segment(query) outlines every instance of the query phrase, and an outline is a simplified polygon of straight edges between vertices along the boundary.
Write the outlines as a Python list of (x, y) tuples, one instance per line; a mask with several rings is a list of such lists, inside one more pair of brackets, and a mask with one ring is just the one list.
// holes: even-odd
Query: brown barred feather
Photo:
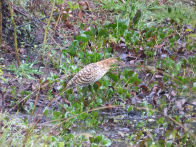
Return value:
[(87, 65), (76, 74), (68, 83), (66, 87), (66, 89), (72, 88), (78, 86), (86, 86), (97, 81), (103, 77), (109, 70), (111, 65), (117, 63), (118, 61), (117, 59), (112, 57), (112, 58), (105, 59), (95, 63), (90, 63), (92, 64)]

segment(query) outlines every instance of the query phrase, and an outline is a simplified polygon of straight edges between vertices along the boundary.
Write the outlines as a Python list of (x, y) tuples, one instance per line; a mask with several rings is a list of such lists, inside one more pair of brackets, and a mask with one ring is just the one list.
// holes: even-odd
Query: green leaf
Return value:
[(110, 146), (112, 143), (110, 139), (106, 138), (105, 137), (102, 144), (105, 146)]
[(115, 74), (111, 73), (108, 73), (108, 75), (112, 80), (116, 82), (119, 81), (119, 76)]
[(108, 31), (105, 29), (100, 29), (98, 32), (98, 36), (101, 37), (101, 36), (106, 37), (110, 36), (109, 35)]
[(171, 7), (168, 7), (168, 13), (171, 13), (172, 10)]
[(133, 110), (133, 106), (129, 106), (127, 111), (129, 112)]
[(134, 17), (133, 18), (133, 24), (136, 25), (139, 21), (142, 15), (142, 14), (141, 10), (137, 10), (137, 11)]
[(53, 114), (54, 117), (59, 118), (61, 114), (60, 112), (56, 111), (54, 111)]
[(48, 116), (49, 111), (47, 107), (46, 107), (44, 111), (44, 115), (47, 116)]
[(126, 79), (128, 79), (133, 75), (134, 71), (130, 70), (124, 70), (124, 75)]

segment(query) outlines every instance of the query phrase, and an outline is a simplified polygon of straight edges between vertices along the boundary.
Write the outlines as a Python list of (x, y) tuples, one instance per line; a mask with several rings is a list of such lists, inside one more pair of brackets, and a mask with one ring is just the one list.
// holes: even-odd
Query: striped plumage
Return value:
[(109, 70), (111, 65), (116, 63), (119, 61), (115, 58), (111, 58), (113, 57), (107, 59), (94, 63), (90, 63), (92, 64), (87, 65), (76, 74), (68, 83), (66, 87), (66, 89), (68, 89), (77, 86), (86, 86), (97, 81), (103, 77), (108, 71)]

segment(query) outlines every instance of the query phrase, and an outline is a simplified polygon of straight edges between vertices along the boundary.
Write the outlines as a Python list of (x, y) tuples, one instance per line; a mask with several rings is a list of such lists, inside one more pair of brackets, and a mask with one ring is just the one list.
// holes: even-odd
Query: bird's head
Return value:
[(103, 60), (104, 64), (105, 64), (110, 67), (112, 65), (118, 63), (118, 62), (117, 58), (113, 57), (109, 58), (105, 60)]

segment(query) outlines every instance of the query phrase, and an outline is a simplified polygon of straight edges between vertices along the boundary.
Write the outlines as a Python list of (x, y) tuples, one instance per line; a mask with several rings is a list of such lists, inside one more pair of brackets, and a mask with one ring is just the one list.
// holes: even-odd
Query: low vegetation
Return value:
[[(15, 56), (13, 30), (10, 36), (8, 27), (12, 26), (11, 18), (4, 16), (6, 26), (3, 32), (4, 42), (1, 46), (0, 57), (0, 106), (3, 110), (0, 114), (0, 146), (117, 146), (121, 145), (158, 146), (194, 146), (196, 138), (195, 118), (196, 94), (196, 14), (196, 3), (192, 1), (161, 1), (153, 0), (147, 1), (139, 0), (116, 0), (72, 1), (46, 1), (41, 0), (39, 6), (34, 5), (30, 0), (13, 2), (14, 15), (17, 27), (17, 42), (19, 47), (20, 65), (17, 65)], [(65, 89), (67, 82), (81, 69), (86, 65), (110, 57), (118, 57), (120, 63), (116, 65), (99, 81), (86, 87), (78, 87), (71, 89)]]

